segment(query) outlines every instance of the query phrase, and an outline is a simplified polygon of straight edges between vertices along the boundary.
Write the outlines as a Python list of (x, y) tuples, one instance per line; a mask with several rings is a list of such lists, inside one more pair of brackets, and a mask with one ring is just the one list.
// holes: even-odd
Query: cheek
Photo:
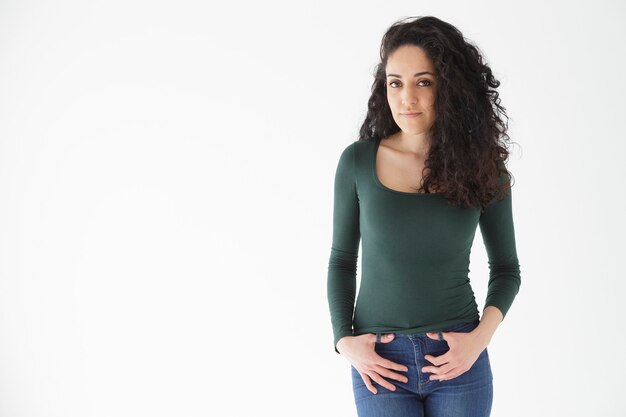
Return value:
[(423, 95), (422, 100), (423, 103), (428, 107), (433, 107), (435, 103), (436, 95), (434, 91), (429, 91), (428, 93)]
[(392, 94), (387, 93), (387, 101), (390, 108), (393, 109), (397, 108), (398, 104), (398, 99)]
[(396, 114), (402, 109), (402, 105), (401, 100), (396, 97), (391, 96), (393, 97), (388, 97), (387, 101), (393, 115), (396, 117)]

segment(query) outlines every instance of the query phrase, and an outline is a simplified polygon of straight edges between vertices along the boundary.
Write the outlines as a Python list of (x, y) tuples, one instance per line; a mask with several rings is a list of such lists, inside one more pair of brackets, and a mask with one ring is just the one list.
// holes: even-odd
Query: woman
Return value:
[[(335, 176), (332, 248), (328, 268), (328, 297), (336, 352), (345, 356), (350, 362), (358, 416), (488, 416), (491, 410), (493, 391), (487, 345), (512, 304), (521, 283), (513, 225), (510, 174), (504, 165), (508, 156), (506, 126), (499, 114), (506, 115), (494, 88), (500, 85), (479, 53), (455, 27), (432, 16), (405, 19), (393, 24), (384, 35), (366, 118), (361, 128), (359, 140), (348, 145), (340, 156)], [(478, 226), (488, 255), (490, 272), (486, 301), (481, 318), (468, 276), (471, 246)], [(357, 256), (362, 240), (362, 271), (359, 292), (355, 307)]]

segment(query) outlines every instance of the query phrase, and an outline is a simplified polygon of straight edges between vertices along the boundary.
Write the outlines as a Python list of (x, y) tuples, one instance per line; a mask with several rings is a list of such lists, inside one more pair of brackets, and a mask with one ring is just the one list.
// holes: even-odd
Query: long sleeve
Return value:
[(512, 210), (512, 195), (511, 188), (509, 188), (504, 199), (495, 202), (488, 206), (481, 215), (479, 221), (481, 232), (488, 256), (490, 273), (485, 307), (492, 305), (500, 309), (505, 317), (518, 292), (521, 282), (520, 267), (517, 255)]
[(344, 336), (349, 336), (353, 334), (352, 323), (356, 290), (356, 275), (358, 252), (361, 237), (359, 225), (359, 202), (356, 185), (355, 164), (355, 142), (344, 149), (339, 159), (335, 174), (334, 187), (333, 218), (332, 244), (328, 266), (327, 285), (327, 294), (334, 337), (334, 347), (336, 352), (340, 353), (336, 347), (337, 342)]

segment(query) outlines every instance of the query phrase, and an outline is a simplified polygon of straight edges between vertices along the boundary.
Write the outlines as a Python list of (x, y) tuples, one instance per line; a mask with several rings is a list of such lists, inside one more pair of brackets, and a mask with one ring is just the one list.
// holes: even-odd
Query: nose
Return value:
[(403, 89), (401, 93), (401, 98), (403, 106), (404, 105), (410, 104), (411, 105), (416, 104), (417, 101), (415, 91), (413, 87), (411, 86), (407, 86), (409, 87)]

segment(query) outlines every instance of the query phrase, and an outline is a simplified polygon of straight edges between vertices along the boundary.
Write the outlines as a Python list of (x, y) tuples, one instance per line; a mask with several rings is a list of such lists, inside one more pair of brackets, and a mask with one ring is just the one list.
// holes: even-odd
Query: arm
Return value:
[(521, 282), (520, 268), (516, 250), (515, 234), (512, 213), (512, 193), (510, 187), (504, 199), (494, 202), (487, 207), (480, 217), (479, 223), (483, 239), (488, 256), (490, 273), (486, 302), (479, 326), (475, 329), (482, 339), (486, 347), (498, 326), (502, 322), (519, 290)]
[(359, 203), (356, 189), (354, 147), (354, 143), (344, 149), (340, 157), (336, 170), (334, 184), (334, 199), (332, 244), (328, 266), (327, 285), (327, 294), (334, 337), (334, 347), (336, 352), (340, 353), (337, 349), (337, 343), (343, 336), (352, 336), (352, 321), (356, 290), (356, 270), (360, 238), (359, 217)]

